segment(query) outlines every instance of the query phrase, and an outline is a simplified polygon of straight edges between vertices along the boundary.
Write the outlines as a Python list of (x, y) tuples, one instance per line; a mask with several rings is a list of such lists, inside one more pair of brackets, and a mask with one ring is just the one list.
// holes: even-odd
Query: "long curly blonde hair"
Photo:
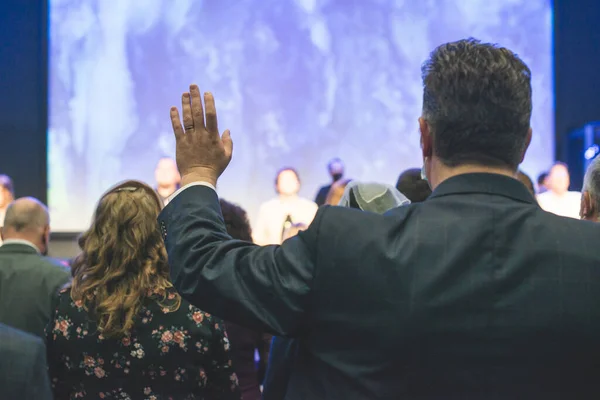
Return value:
[(182, 302), (178, 294), (167, 299), (169, 289), (173, 287), (169, 279), (169, 270), (166, 251), (163, 240), (157, 225), (156, 219), (162, 207), (162, 202), (154, 190), (144, 183), (130, 180), (121, 183), (108, 190), (101, 198), (97, 206), (90, 228), (80, 236), (79, 242), (82, 252), (75, 260), (72, 267), (73, 280), (71, 284), (71, 297), (76, 304), (80, 302), (97, 322), (99, 332), (105, 337), (120, 337), (129, 335), (144, 299), (150, 296), (157, 296), (162, 308), (177, 310)]

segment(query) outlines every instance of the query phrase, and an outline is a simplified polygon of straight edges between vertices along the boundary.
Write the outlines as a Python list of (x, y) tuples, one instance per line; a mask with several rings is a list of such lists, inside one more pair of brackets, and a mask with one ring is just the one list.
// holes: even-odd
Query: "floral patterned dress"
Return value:
[[(130, 335), (119, 339), (105, 338), (98, 332), (95, 321), (82, 306), (71, 299), (70, 289), (63, 289), (60, 294), (57, 307), (46, 331), (49, 370), (56, 399), (111, 399), (130, 400), (241, 399), (237, 378), (232, 367), (229, 354), (229, 342), (221, 320), (203, 312), (182, 299), (181, 307), (175, 311), (160, 307), (157, 296), (153, 294), (146, 298)], [(174, 299), (174, 292), (170, 291), (167, 298)]]

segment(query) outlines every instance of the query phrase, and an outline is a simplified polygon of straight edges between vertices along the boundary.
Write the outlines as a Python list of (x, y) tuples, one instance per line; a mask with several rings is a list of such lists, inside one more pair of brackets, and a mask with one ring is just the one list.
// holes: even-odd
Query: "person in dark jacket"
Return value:
[[(242, 394), (243, 400), (261, 400), (261, 389), (262, 383), (265, 375), (271, 342), (271, 335), (262, 331), (253, 330), (231, 322), (226, 321), (227, 331), (231, 346), (231, 355)], [(252, 232), (246, 211), (240, 207), (220, 198), (221, 210), (228, 233), (233, 239), (252, 242)], [(258, 359), (255, 359), (255, 354), (258, 354)]]

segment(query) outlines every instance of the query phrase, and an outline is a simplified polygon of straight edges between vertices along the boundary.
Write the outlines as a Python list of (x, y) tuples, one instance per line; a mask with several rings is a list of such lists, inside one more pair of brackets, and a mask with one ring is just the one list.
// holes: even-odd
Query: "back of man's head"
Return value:
[(600, 222), (600, 157), (596, 157), (589, 166), (586, 172), (584, 179), (583, 191), (580, 214), (583, 219), (591, 220)]
[(423, 89), (423, 118), (428, 123), (433, 142), (433, 154), (445, 165), (452, 168), (461, 165), (478, 165), (516, 169), (521, 161), (527, 146), (532, 108), (531, 72), (525, 63), (510, 50), (473, 39), (468, 39), (441, 45), (433, 51), (422, 67)]
[(396, 189), (403, 194), (413, 203), (423, 202), (431, 195), (432, 191), (427, 181), (421, 178), (421, 169), (417, 168), (413, 169), (409, 169), (401, 173), (396, 184)]
[(26, 240), (33, 244), (43, 253), (47, 252), (49, 236), (49, 217), (47, 209), (43, 203), (36, 199), (31, 197), (24, 197), (16, 200), (9, 205), (6, 212), (4, 223), (2, 230), (2, 238), (4, 241), (14, 239)]

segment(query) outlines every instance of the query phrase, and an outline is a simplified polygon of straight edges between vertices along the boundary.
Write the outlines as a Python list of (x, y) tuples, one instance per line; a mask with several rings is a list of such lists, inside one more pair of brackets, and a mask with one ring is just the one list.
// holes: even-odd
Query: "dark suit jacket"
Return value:
[(332, 185), (330, 184), (320, 188), (317, 194), (315, 199), (315, 203), (319, 206), (320, 206), (324, 205), (327, 199), (327, 195), (328, 195)]
[(44, 337), (44, 330), (50, 319), (51, 308), (60, 288), (70, 279), (70, 275), (60, 262), (40, 255), (31, 247), (24, 244), (10, 244), (0, 246), (0, 322), (40, 337)]
[(425, 202), (397, 208), (382, 216), (340, 207), (321, 207), (309, 229), (279, 246), (260, 247), (228, 238), (215, 192), (204, 186), (193, 186), (180, 193), (158, 216), (168, 250), (174, 283), (184, 297), (201, 308), (240, 324), (298, 338), (299, 350), (286, 398), (293, 399), (568, 398), (599, 397), (600, 388), (600, 224), (564, 218), (542, 211), (526, 188), (514, 178), (490, 174), (465, 174), (445, 180)]
[(23, 400), (52, 400), (52, 395), (47, 371), (46, 350), (43, 341), (37, 337), (12, 328), (0, 323), (0, 398), (8, 400), (16, 399)]

